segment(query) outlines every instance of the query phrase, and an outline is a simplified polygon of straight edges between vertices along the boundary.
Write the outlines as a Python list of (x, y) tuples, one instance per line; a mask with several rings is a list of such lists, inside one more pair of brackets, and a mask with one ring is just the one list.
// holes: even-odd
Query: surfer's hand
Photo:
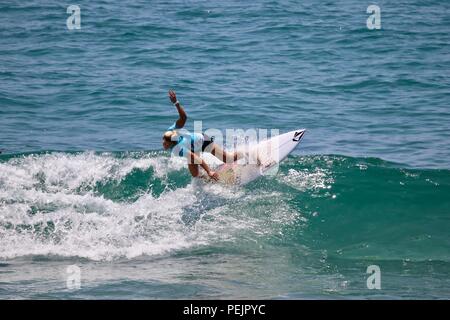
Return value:
[(172, 103), (176, 103), (177, 101), (176, 93), (172, 90), (169, 90), (169, 97)]
[(213, 179), (213, 180), (218, 181), (219, 177), (217, 172), (211, 171), (209, 173), (208, 171), (208, 176)]

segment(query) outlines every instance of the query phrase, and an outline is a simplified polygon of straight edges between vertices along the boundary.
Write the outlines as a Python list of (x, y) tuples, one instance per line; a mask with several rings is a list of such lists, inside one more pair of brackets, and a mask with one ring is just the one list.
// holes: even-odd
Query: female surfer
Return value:
[(218, 175), (215, 171), (211, 170), (207, 163), (199, 156), (200, 152), (209, 152), (224, 163), (237, 161), (240, 157), (240, 152), (225, 152), (220, 146), (213, 142), (213, 139), (202, 133), (185, 133), (181, 134), (177, 131), (185, 126), (187, 118), (186, 112), (177, 99), (176, 94), (173, 90), (169, 90), (169, 96), (170, 100), (177, 108), (179, 115), (179, 119), (167, 129), (163, 136), (162, 142), (164, 150), (171, 150), (172, 154), (179, 156), (188, 158), (188, 167), (190, 172), (193, 177), (200, 177), (199, 172), (199, 166), (201, 166), (206, 172), (209, 177), (217, 181), (218, 179)]

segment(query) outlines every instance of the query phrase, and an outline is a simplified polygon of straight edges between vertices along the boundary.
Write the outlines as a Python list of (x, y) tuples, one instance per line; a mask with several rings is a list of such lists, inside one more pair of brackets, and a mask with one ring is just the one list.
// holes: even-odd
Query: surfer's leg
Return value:
[(199, 175), (199, 171), (198, 164), (188, 164), (188, 167), (190, 172), (193, 177), (197, 177)]
[(225, 163), (230, 163), (236, 161), (241, 158), (242, 158), (243, 154), (242, 153), (237, 151), (231, 152), (224, 151), (220, 146), (215, 143), (213, 143), (210, 150), (211, 154), (212, 154), (217, 158)]

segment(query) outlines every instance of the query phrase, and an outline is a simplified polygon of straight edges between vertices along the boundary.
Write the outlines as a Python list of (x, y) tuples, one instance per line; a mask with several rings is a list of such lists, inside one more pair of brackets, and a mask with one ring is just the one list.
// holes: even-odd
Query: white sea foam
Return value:
[(295, 216), (287, 205), (279, 201), (280, 196), (276, 194), (265, 194), (266, 203), (256, 205), (257, 199), (238, 189), (231, 189), (215, 184), (204, 183), (197, 181), (176, 189), (170, 188), (156, 196), (150, 192), (144, 193), (134, 201), (113, 201), (93, 191), (96, 183), (113, 180), (119, 182), (134, 170), (146, 170), (152, 168), (155, 176), (164, 181), (170, 172), (186, 169), (183, 159), (169, 158), (152, 154), (124, 154), (117, 156), (108, 153), (100, 154), (87, 152), (78, 154), (54, 153), (15, 158), (0, 164), (0, 257), (4, 259), (32, 255), (78, 256), (94, 260), (112, 260), (120, 258), (132, 258), (142, 255), (155, 255), (223, 241), (234, 241), (239, 234), (265, 234), (278, 231), (273, 227), (294, 220)]
[(304, 170), (289, 169), (288, 173), (280, 176), (280, 179), (285, 183), (301, 191), (325, 189), (329, 189), (334, 182), (334, 180), (330, 173), (327, 169), (316, 168), (314, 169), (302, 169)]

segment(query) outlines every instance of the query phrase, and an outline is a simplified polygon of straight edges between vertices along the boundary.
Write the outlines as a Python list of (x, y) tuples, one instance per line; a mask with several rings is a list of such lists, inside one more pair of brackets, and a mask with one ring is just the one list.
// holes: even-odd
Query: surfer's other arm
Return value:
[(209, 177), (217, 181), (218, 179), (218, 174), (210, 169), (207, 163), (200, 157), (196, 154), (188, 150), (187, 154), (189, 171), (193, 177), (198, 177), (199, 175), (199, 169), (198, 167), (199, 165), (205, 170)]
[(178, 111), (179, 115), (179, 119), (176, 122), (176, 127), (179, 128), (183, 128), (186, 122), (187, 118), (187, 116), (183, 108), (177, 99), (176, 94), (173, 90), (169, 90), (169, 97), (171, 101), (176, 107)]

